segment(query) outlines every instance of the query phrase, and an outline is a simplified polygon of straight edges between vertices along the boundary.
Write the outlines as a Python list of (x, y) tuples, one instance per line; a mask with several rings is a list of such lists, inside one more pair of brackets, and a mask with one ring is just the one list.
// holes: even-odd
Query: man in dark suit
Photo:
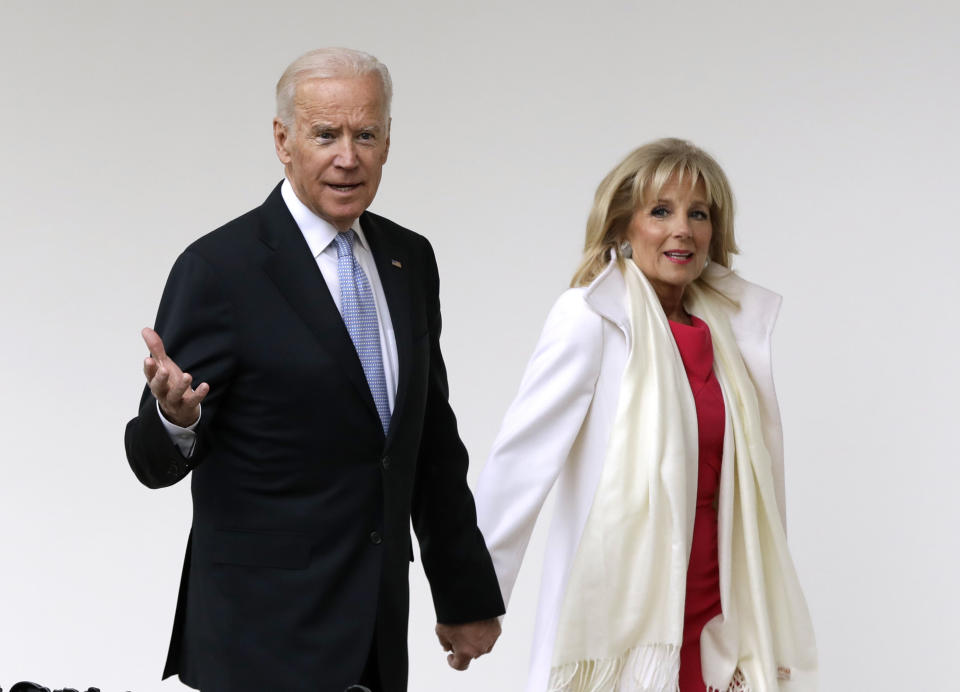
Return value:
[(461, 669), (494, 646), (504, 608), (492, 564), (477, 526), (473, 499), (466, 483), (467, 455), (456, 429), (439, 342), (438, 274), (432, 249), (424, 238), (366, 210), (375, 195), (389, 147), (391, 81), (385, 67), (370, 55), (345, 49), (324, 49), (303, 55), (288, 68), (277, 87), (276, 149), (286, 176), (263, 204), (193, 243), (177, 260), (167, 281), (154, 329), (142, 332), (151, 355), (143, 362), (147, 383), (139, 414), (126, 426), (125, 447), (134, 474), (149, 488), (169, 486), (192, 472), (193, 519), (165, 673), (205, 692), (284, 691), (339, 692), (347, 688), (403, 692), (407, 679), (406, 640), (411, 517), (434, 599), (438, 634), (451, 666)]

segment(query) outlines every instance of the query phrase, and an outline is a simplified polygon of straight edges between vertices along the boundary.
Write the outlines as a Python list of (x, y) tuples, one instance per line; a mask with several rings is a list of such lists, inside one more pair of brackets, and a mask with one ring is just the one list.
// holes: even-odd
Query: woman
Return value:
[(781, 432), (770, 367), (770, 336), (780, 298), (743, 280), (728, 268), (736, 247), (733, 231), (733, 201), (725, 174), (709, 155), (685, 141), (664, 138), (641, 147), (626, 157), (599, 185), (587, 226), (584, 257), (570, 288), (555, 303), (480, 480), (477, 495), (479, 522), (494, 561), (504, 598), (508, 599), (537, 515), (552, 485), (557, 484), (557, 506), (548, 544), (527, 692), (638, 691), (815, 690), (816, 653), (810, 620), (786, 546)]

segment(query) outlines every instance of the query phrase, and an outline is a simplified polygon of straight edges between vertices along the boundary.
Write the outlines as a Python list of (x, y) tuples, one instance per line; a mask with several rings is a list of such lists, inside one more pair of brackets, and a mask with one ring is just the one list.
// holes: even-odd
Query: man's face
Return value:
[(311, 79), (301, 82), (297, 87), (294, 99), (294, 124), (291, 133), (278, 119), (274, 120), (275, 145), (279, 159), (284, 164), (286, 175), (299, 199), (312, 211), (341, 230), (345, 230), (371, 203), (377, 191), (389, 148), (389, 120), (386, 115), (378, 75), (369, 74), (362, 77)]

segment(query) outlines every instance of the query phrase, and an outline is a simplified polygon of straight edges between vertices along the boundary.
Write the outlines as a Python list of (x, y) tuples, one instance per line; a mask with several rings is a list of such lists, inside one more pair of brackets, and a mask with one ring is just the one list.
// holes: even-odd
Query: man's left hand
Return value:
[(450, 652), (447, 657), (449, 665), (456, 670), (467, 670), (471, 660), (479, 657), (491, 651), (501, 632), (501, 628), (498, 618), (455, 625), (437, 624), (435, 629), (439, 640), (444, 650)]

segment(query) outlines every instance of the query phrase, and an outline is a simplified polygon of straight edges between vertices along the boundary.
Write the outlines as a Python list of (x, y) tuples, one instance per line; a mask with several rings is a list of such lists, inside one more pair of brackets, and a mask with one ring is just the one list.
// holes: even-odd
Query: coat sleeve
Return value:
[(741, 309), (731, 320), (748, 373), (756, 389), (763, 428), (764, 440), (771, 458), (771, 470), (777, 506), (784, 529), (786, 529), (786, 500), (784, 470), (784, 450), (782, 424), (773, 373), (772, 356), (772, 341), (773, 331), (782, 301), (780, 296), (764, 288), (749, 283), (750, 290), (740, 296)]
[(441, 326), (438, 271), (432, 248), (424, 240), (423, 259), (426, 276), (425, 290), (427, 303), (429, 350), (429, 366), (426, 403), (411, 512), (413, 524), (419, 543), (422, 562), (430, 585), (438, 623), (457, 624), (489, 619), (503, 614), (505, 610), (492, 563), (477, 523), (474, 499), (467, 483), (468, 454), (458, 434), (456, 420), (448, 400), (449, 392), (446, 371), (439, 344)]
[(481, 474), (477, 491), (479, 524), (491, 553), (504, 599), (508, 602), (537, 517), (550, 490), (563, 468), (593, 399), (600, 371), (603, 343), (602, 318), (586, 305), (582, 290), (572, 288), (560, 297), (550, 312), (538, 343), (523, 376), (517, 396), (509, 408), (488, 460)]
[(149, 488), (165, 487), (176, 483), (203, 460), (207, 453), (206, 432), (215, 418), (235, 365), (233, 310), (213, 267), (197, 253), (188, 250), (177, 259), (168, 278), (158, 311), (155, 329), (164, 341), (165, 350), (183, 371), (192, 374), (195, 385), (206, 382), (210, 385), (210, 391), (204, 400), (193, 453), (189, 458), (185, 457), (171, 439), (162, 422), (152, 393), (145, 387), (141, 398), (139, 414), (127, 424), (124, 441), (128, 461), (136, 477)]

